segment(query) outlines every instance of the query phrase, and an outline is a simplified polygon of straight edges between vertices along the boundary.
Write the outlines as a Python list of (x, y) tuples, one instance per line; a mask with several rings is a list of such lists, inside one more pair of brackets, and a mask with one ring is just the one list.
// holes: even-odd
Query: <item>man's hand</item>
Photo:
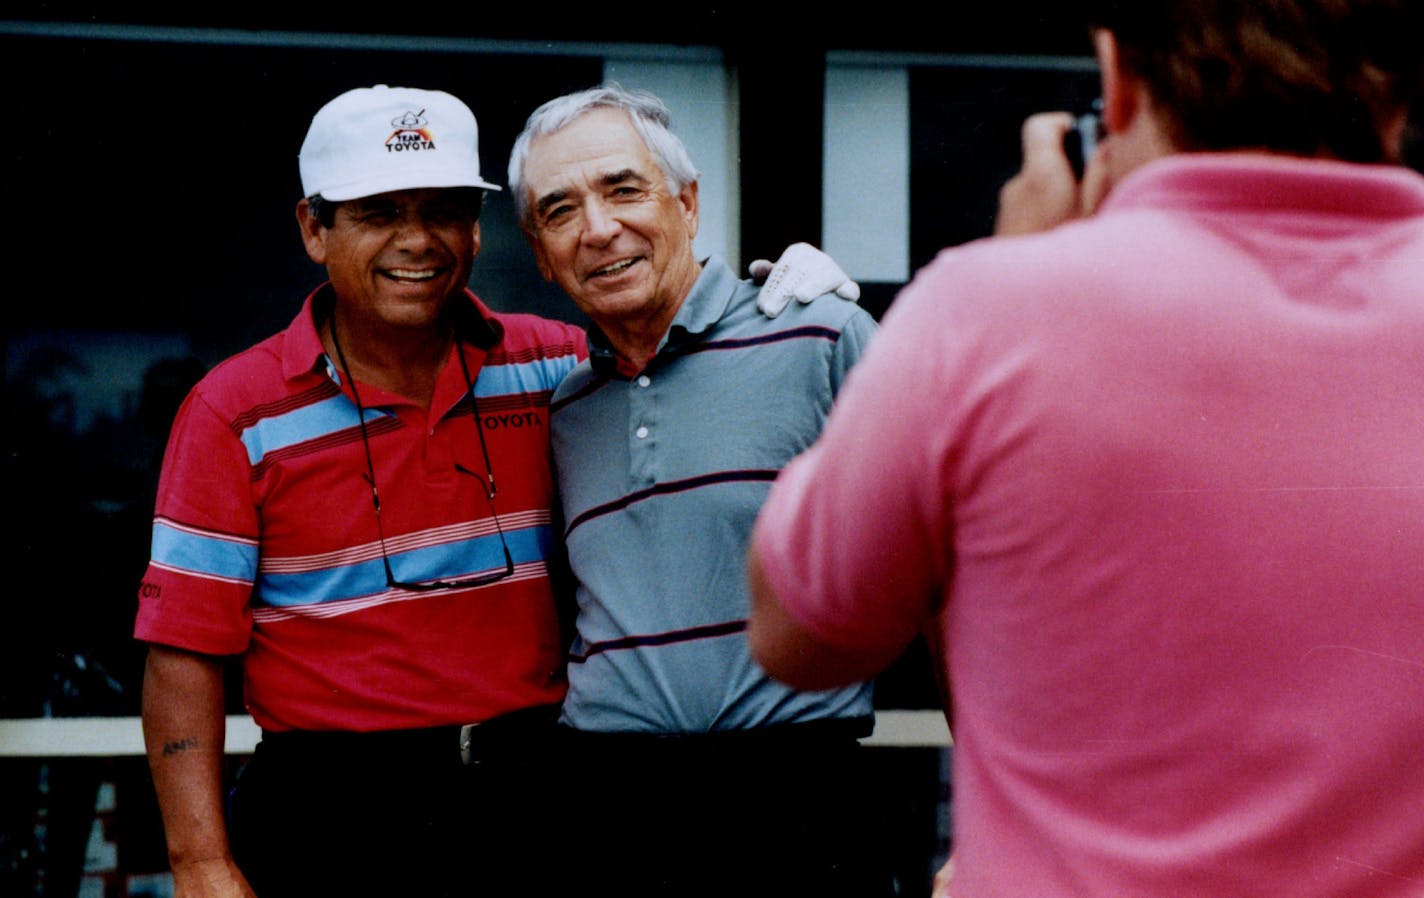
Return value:
[(793, 299), (805, 304), (824, 294), (833, 293), (848, 301), (857, 301), (861, 295), (858, 284), (850, 279), (832, 258), (807, 243), (795, 243), (788, 247), (774, 265), (769, 260), (754, 260), (749, 267), (750, 276), (759, 283), (764, 281), (757, 303), (759, 310), (770, 319), (778, 316)]
[(172, 869), (174, 880), (174, 898), (256, 898), (255, 894), (230, 857), (174, 865)]
[(1066, 221), (1092, 214), (1107, 192), (1108, 184), (1105, 155), (1110, 149), (1111, 138), (1105, 139), (1087, 162), (1082, 184), (1076, 180), (1063, 147), (1064, 137), (1075, 121), (1066, 113), (1037, 113), (1026, 120), (1022, 128), (1023, 162), (1021, 169), (1000, 191), (995, 234), (1001, 236), (1045, 231)]

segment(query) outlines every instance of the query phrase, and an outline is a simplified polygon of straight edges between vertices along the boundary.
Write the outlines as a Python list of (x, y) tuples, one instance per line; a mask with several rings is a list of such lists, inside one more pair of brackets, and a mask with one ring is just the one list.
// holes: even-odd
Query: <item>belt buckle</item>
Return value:
[(461, 726), (459, 741), (460, 755), (462, 762), (465, 766), (473, 766), (479, 763), (478, 759), (474, 757), (473, 746), (473, 734), (475, 729), (481, 725), (478, 723), (472, 723)]

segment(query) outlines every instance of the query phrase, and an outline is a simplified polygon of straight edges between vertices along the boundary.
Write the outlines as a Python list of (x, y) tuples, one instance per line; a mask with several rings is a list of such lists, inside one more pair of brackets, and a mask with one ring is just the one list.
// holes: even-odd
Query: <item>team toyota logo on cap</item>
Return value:
[(388, 152), (431, 150), (436, 149), (433, 137), (428, 129), (428, 122), (425, 117), (425, 108), (418, 111), (408, 111), (391, 120), (391, 124), (397, 130), (387, 139), (385, 144)]

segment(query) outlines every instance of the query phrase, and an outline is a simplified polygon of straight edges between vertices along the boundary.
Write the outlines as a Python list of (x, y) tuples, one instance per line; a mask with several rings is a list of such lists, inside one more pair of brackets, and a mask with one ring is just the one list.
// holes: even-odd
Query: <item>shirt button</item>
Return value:
[(648, 436), (649, 432), (648, 428), (645, 426), (639, 426), (635, 432), (636, 437), (639, 439), (644, 439)]
[(651, 379), (646, 375), (640, 375), (637, 379), (637, 384), (641, 387), (648, 387), (651, 383)]

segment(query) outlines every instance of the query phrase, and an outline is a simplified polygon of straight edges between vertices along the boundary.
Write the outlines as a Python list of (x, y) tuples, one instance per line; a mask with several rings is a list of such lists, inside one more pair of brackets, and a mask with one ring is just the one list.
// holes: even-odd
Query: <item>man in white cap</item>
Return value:
[[(221, 364), (190, 393), (174, 424), (157, 502), (151, 564), (144, 578), (135, 635), (151, 644), (144, 696), (145, 732), (178, 895), (444, 894), (452, 888), (454, 848), (464, 843), (472, 887), (484, 874), (493, 885), (517, 866), (521, 807), (537, 805), (528, 751), (539, 744), (540, 708), (556, 704), (564, 691), (551, 568), (558, 546), (551, 529), (546, 400), (563, 375), (586, 353), (581, 332), (562, 323), (492, 312), (465, 287), (480, 241), (481, 191), (499, 188), (480, 177), (475, 118), (464, 104), (446, 93), (380, 86), (344, 92), (315, 115), (299, 158), (304, 194), (295, 211), (307, 252), (328, 274), (287, 329)], [(220, 798), (223, 751), (222, 656), (242, 655), (245, 703), (264, 736), (225, 810)], [(476, 724), (478, 759), (477, 768), (460, 764), (461, 724)]]
[[(178, 896), (530, 894), (532, 876), (550, 865), (539, 853), (546, 730), (564, 693), (564, 651), (551, 576), (563, 551), (551, 523), (555, 492), (549, 463), (548, 402), (553, 389), (586, 353), (583, 331), (567, 324), (490, 310), (465, 286), (481, 242), (479, 216), (483, 191), (500, 189), (480, 176), (477, 123), (464, 103), (444, 92), (379, 86), (344, 92), (316, 113), (298, 159), (304, 192), (295, 212), (308, 255), (329, 274), (286, 330), (222, 363), (191, 392), (177, 416), (164, 464), (155, 517), (151, 563), (141, 586), (136, 636), (151, 645), (144, 690), (144, 729)], [(226, 806), (222, 798), (224, 731), (223, 657), (241, 655), (245, 703), (264, 736)]]

